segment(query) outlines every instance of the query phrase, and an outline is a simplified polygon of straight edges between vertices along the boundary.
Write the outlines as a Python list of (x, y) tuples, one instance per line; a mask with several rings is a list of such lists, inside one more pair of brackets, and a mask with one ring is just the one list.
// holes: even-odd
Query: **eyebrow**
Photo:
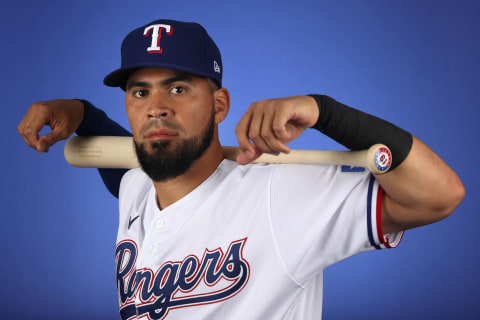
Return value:
[(151, 88), (151, 85), (149, 83), (141, 81), (133, 81), (129, 83), (128, 83), (127, 87), (127, 91), (131, 89), (131, 88), (138, 87), (144, 87)]
[(194, 81), (193, 80), (192, 76), (186, 73), (181, 73), (176, 76), (161, 81), (161, 85), (163, 86), (167, 86), (175, 82), (186, 82), (190, 83)]
[[(181, 73), (177, 75), (166, 79), (161, 81), (160, 84), (162, 86), (167, 86), (173, 83), (178, 82), (186, 82), (190, 83), (193, 82), (193, 77), (186, 73)], [(152, 86), (150, 83), (142, 81), (131, 81), (127, 86), (127, 90), (129, 90), (134, 87), (142, 87), (151, 88)]]

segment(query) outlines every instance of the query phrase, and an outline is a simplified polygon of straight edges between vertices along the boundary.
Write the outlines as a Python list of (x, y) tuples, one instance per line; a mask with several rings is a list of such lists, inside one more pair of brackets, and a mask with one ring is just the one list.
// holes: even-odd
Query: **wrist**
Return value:
[(311, 128), (315, 126), (318, 121), (320, 114), (320, 110), (319, 105), (314, 97), (310, 95), (304, 96), (307, 98), (306, 100), (308, 104), (310, 110), (311, 118), (310, 116), (311, 122), (309, 122), (308, 127)]
[(72, 100), (80, 105), (81, 115), (81, 120), (80, 122), (81, 124), (86, 117), (89, 110), (89, 108), (88, 104), (86, 100), (78, 99), (74, 99)]

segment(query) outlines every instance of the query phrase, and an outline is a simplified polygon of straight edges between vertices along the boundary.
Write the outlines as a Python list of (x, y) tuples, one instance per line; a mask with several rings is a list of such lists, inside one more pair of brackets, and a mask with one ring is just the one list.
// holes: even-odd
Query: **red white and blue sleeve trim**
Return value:
[(404, 232), (400, 232), (386, 235), (383, 235), (382, 228), (382, 210), (383, 190), (374, 177), (370, 175), (367, 197), (367, 219), (368, 237), (371, 245), (377, 249), (394, 248), (399, 244), (403, 236)]

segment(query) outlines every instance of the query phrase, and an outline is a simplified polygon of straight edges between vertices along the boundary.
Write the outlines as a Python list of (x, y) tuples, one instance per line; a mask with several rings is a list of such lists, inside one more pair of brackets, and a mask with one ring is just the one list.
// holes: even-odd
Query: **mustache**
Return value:
[(154, 128), (155, 129), (168, 129), (180, 132), (185, 132), (185, 129), (180, 125), (167, 120), (161, 119), (155, 119), (153, 120), (152, 120), (140, 130), (140, 135), (142, 136), (148, 131)]

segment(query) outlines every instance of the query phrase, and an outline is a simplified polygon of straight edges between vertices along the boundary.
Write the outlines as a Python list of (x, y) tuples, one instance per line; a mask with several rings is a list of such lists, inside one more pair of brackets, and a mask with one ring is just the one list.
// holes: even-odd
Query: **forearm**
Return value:
[[(132, 136), (132, 134), (107, 116), (105, 112), (97, 108), (89, 102), (85, 100), (80, 100), (84, 105), (84, 117), (79, 127), (75, 132), (81, 136), (92, 136), (96, 135), (103, 136)], [(98, 169), (101, 177), (105, 185), (111, 194), (118, 198), (120, 182), (127, 169)]]

